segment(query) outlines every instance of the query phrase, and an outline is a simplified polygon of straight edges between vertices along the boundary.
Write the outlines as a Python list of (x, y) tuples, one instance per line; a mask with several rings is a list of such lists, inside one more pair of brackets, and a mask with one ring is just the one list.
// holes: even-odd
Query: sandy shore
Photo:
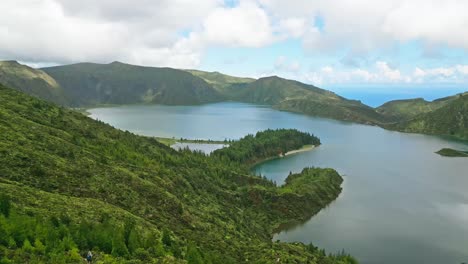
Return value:
[(303, 152), (309, 151), (314, 149), (316, 147), (313, 145), (307, 145), (305, 146), (300, 149), (290, 151), (286, 152), (283, 156), (286, 156), (298, 153)]

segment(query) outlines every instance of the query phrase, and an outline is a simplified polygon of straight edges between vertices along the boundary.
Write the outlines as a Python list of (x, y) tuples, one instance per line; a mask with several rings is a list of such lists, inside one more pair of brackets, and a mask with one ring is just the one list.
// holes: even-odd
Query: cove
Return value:
[(365, 264), (378, 263), (388, 264), (393, 263), (420, 263), (439, 264), (468, 262), (468, 159), (443, 157), (433, 153), (442, 148), (467, 149), (465, 143), (432, 136), (399, 133), (375, 127), (311, 117), (279, 111), (261, 106), (230, 102), (195, 106), (144, 106), (140, 105), (90, 109), (91, 117), (101, 120), (117, 128), (148, 136), (219, 140), (234, 139), (269, 128), (293, 128), (315, 134), (321, 139), (322, 145), (316, 149), (265, 162), (254, 167), (254, 171), (276, 181), (280, 185), (290, 172), (300, 172), (304, 167), (313, 166), (334, 168), (344, 176), (343, 191), (336, 201), (305, 223), (280, 232), (273, 238), (285, 241), (299, 241), (313, 244), (330, 252), (345, 250)]

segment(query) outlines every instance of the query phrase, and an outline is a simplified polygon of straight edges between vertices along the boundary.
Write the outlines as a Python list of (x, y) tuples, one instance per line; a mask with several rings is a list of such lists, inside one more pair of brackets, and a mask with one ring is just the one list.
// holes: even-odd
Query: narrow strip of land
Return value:
[(314, 150), (313, 149), (317, 146), (313, 145), (305, 145), (299, 149), (286, 152), (284, 155), (285, 156), (286, 156), (298, 153)]
[(174, 137), (170, 138), (162, 137), (155, 137), (157, 141), (168, 146), (169, 146), (173, 145), (177, 143), (190, 143), (209, 144), (228, 144), (232, 141), (228, 140), (221, 141), (219, 140), (212, 140), (194, 139), (190, 139), (178, 138), (178, 139)]

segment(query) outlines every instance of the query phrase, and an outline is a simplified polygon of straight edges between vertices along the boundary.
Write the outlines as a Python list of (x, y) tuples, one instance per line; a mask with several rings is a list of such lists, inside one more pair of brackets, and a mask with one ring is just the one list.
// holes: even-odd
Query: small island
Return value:
[(449, 157), (468, 157), (468, 151), (462, 151), (449, 148), (444, 148), (436, 152), (438, 154), (442, 156)]

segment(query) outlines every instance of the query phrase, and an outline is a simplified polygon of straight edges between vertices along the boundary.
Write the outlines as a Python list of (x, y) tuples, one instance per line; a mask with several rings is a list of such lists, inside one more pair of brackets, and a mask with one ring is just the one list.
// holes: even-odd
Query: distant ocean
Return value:
[(367, 87), (363, 88), (357, 87), (324, 87), (324, 88), (332, 91), (341, 96), (351, 99), (359, 100), (365, 104), (374, 107), (379, 106), (386, 102), (393, 100), (405, 99), (422, 98), (429, 101), (440, 98), (453, 95), (467, 91), (468, 91), (468, 86), (460, 87), (438, 87), (434, 88), (412, 87)]

